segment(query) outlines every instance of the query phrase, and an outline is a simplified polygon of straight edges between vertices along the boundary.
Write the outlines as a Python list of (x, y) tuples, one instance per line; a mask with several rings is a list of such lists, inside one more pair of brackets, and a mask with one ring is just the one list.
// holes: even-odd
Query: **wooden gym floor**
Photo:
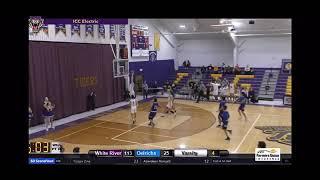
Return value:
[(39, 141), (60, 142), (65, 149), (65, 153), (70, 153), (75, 146), (80, 147), (80, 153), (87, 153), (89, 150), (98, 149), (173, 149), (180, 148), (180, 145), (185, 145), (185, 148), (192, 149), (200, 148), (211, 149), (224, 149), (228, 150), (232, 153), (254, 153), (257, 145), (258, 141), (265, 141), (268, 147), (281, 148), (281, 153), (291, 153), (291, 145), (282, 144), (274, 141), (269, 141), (265, 139), (271, 134), (266, 134), (261, 130), (254, 128), (257, 126), (287, 126), (291, 127), (291, 108), (284, 108), (250, 105), (246, 105), (246, 113), (248, 117), (248, 121), (239, 118), (238, 110), (239, 104), (227, 104), (230, 116), (228, 129), (232, 129), (231, 141), (225, 141), (225, 135), (222, 129), (216, 127), (217, 123), (217, 115), (218, 103), (214, 102), (203, 102), (197, 103), (187, 100), (175, 100), (177, 115), (175, 118), (172, 114), (164, 114), (167, 98), (158, 98), (161, 106), (155, 118), (155, 127), (148, 126), (148, 116), (151, 105), (151, 102), (140, 103), (138, 107), (137, 120), (134, 126), (129, 119), (130, 115), (129, 108), (113, 112), (109, 114), (94, 118), (83, 123), (74, 125), (64, 129), (51, 132), (41, 137), (29, 140), (32, 141)]

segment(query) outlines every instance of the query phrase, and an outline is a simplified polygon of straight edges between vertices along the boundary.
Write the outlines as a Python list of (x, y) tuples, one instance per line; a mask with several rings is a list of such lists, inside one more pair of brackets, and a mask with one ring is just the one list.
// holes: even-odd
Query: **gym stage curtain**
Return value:
[(92, 91), (96, 91), (96, 107), (106, 106), (124, 100), (125, 81), (124, 78), (113, 78), (112, 66), (113, 54), (110, 45), (94, 44), (66, 43), (29, 41), (29, 106), (32, 108), (34, 115), (31, 125), (43, 124), (42, 112), (42, 108), (44, 97), (48, 97), (56, 106), (54, 111), (55, 119), (61, 118), (86, 111), (86, 100), (88, 94)]

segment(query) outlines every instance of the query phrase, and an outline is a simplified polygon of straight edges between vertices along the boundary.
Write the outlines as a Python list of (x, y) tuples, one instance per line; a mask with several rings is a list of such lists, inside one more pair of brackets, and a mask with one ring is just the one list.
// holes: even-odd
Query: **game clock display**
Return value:
[(51, 149), (51, 145), (50, 142), (30, 142), (29, 145), (29, 153), (50, 153)]

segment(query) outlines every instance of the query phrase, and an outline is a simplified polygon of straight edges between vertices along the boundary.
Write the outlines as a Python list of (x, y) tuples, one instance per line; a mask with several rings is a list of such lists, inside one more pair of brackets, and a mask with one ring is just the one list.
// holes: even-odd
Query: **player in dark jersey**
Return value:
[(148, 125), (151, 125), (153, 128), (155, 124), (153, 122), (154, 117), (156, 116), (158, 107), (160, 107), (159, 102), (158, 104), (157, 99), (155, 96), (154, 101), (151, 108), (149, 115), (149, 121), (150, 121)]
[(230, 140), (230, 138), (228, 134), (228, 131), (231, 135), (232, 134), (232, 130), (229, 130), (227, 129), (230, 115), (229, 116), (229, 112), (227, 110), (227, 106), (223, 106), (221, 114), (222, 122), (223, 123), (222, 128), (224, 131), (227, 137), (225, 140)]
[(224, 111), (224, 107), (226, 104), (225, 98), (224, 95), (220, 101), (219, 108), (217, 112), (219, 112), (218, 118), (219, 124), (218, 123), (217, 127), (221, 127), (222, 115), (223, 109)]
[(246, 121), (247, 119), (247, 117), (245, 113), (244, 112), (245, 105), (247, 101), (247, 97), (245, 93), (246, 92), (242, 92), (240, 97), (237, 101), (241, 102), (240, 103), (240, 107), (239, 105), (238, 111), (240, 116), (240, 120), (242, 118), (242, 114), (245, 118)]

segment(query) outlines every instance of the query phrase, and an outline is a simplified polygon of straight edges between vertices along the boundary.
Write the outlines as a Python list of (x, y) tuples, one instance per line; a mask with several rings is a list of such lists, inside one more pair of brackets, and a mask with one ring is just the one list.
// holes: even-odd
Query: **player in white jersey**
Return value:
[(221, 88), (221, 97), (226, 97), (227, 95), (228, 87), (226, 84), (225, 86)]
[(211, 83), (211, 84), (213, 88), (213, 95), (215, 100), (217, 100), (219, 89), (218, 90), (219, 84), (215, 82), (213, 83)]
[(131, 120), (133, 121), (133, 125), (135, 123), (136, 119), (137, 106), (138, 106), (137, 100), (136, 100), (134, 95), (131, 95), (130, 105), (131, 107)]
[(171, 87), (169, 87), (168, 90), (168, 94), (169, 94), (168, 98), (168, 102), (166, 106), (167, 107), (166, 112), (167, 113), (171, 112), (172, 113), (173, 113), (175, 117), (176, 115), (176, 111), (174, 105), (174, 98), (173, 91)]
[(234, 84), (232, 81), (229, 85), (229, 95), (230, 93), (229, 97), (229, 101), (230, 101), (234, 102), (235, 100), (235, 94), (234, 96), (235, 93)]

